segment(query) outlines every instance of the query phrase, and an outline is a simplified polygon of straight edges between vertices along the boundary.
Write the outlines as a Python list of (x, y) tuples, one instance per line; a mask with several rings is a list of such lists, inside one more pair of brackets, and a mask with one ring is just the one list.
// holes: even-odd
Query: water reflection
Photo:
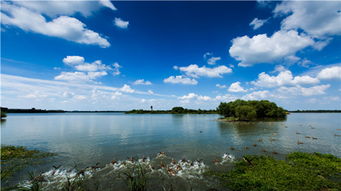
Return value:
[[(341, 114), (291, 114), (286, 121), (274, 122), (240, 123), (236, 122), (230, 123), (218, 121), (219, 115), (191, 115), (145, 114), (141, 115), (135, 114), (130, 115), (101, 113), (89, 114), (9, 114), (6, 121), (1, 124), (1, 135), (2, 144), (20, 145), (52, 152), (57, 152), (62, 159), (61, 163), (71, 165), (76, 161), (85, 165), (94, 164), (98, 162), (107, 163), (114, 159), (119, 160), (134, 156), (153, 156), (162, 150), (176, 159), (186, 158), (194, 160), (199, 158), (209, 160), (228, 152), (239, 156), (245, 154), (265, 154), (264, 149), (268, 154), (274, 151), (284, 154), (294, 151), (323, 152), (341, 156), (341, 137), (336, 136), (340, 123)], [(305, 144), (297, 144), (298, 140)], [(305, 137), (315, 137), (315, 139)], [(232, 146), (236, 150), (231, 150)]]

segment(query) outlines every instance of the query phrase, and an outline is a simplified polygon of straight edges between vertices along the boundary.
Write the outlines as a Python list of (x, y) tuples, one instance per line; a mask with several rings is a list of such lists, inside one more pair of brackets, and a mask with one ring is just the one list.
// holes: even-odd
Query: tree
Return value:
[(185, 109), (182, 107), (173, 107), (171, 111), (173, 113), (185, 113)]
[(234, 118), (237, 120), (250, 121), (258, 119), (284, 119), (286, 116), (286, 112), (283, 108), (279, 107), (273, 102), (271, 102), (267, 100), (256, 101), (234, 100), (236, 101), (225, 103), (220, 103), (220, 104), (217, 109), (218, 113), (224, 116), (225, 117)]

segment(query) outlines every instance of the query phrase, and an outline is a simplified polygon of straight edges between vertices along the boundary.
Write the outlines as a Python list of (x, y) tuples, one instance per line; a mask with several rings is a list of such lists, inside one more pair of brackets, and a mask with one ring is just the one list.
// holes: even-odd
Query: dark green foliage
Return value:
[(218, 113), (222, 115), (227, 118), (235, 120), (244, 121), (251, 121), (265, 119), (284, 119), (286, 116), (286, 112), (283, 108), (279, 107), (274, 103), (266, 100), (256, 101), (251, 101), (237, 100), (232, 102), (226, 103), (220, 103), (220, 104), (217, 109)]
[(171, 111), (173, 113), (184, 113), (185, 111), (186, 110), (182, 107), (173, 107)]
[(126, 112), (128, 114), (215, 114), (218, 112), (215, 110), (202, 110), (200, 109), (196, 110), (192, 109), (188, 109), (181, 107), (174, 107), (170, 110), (141, 110), (143, 109), (137, 110), (136, 109)]
[(275, 190), (284, 191), (299, 190), (303, 191), (332, 190), (338, 190), (341, 186), (341, 159), (338, 158), (332, 155), (315, 153), (313, 154), (296, 152), (288, 155), (287, 160), (277, 160), (268, 156), (246, 156), (246, 159), (238, 161), (232, 171), (224, 173), (216, 173), (221, 179), (225, 186), (233, 190), (271, 191)]

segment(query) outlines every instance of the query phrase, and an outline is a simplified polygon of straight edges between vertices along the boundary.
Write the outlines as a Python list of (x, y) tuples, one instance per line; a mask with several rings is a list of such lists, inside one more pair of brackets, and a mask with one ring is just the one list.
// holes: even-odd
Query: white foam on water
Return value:
[[(42, 182), (43, 188), (51, 188), (53, 191), (53, 187), (59, 187), (68, 181), (74, 181), (78, 179), (82, 179), (83, 180), (97, 175), (102, 176), (117, 174), (118, 175), (121, 173), (129, 172), (135, 168), (140, 167), (144, 169), (147, 176), (152, 174), (156, 172), (171, 177), (179, 177), (185, 179), (201, 179), (204, 172), (208, 170), (208, 168), (203, 161), (197, 161), (185, 160), (185, 159), (177, 161), (173, 160), (169, 163), (165, 164), (161, 161), (160, 165), (153, 163), (158, 161), (153, 161), (149, 158), (143, 158), (138, 159), (131, 159), (119, 161), (113, 161), (102, 168), (98, 168), (94, 167), (84, 169), (80, 171), (73, 169), (53, 169), (41, 174), (39, 177)], [(236, 159), (233, 155), (225, 153), (222, 157), (220, 164), (224, 164), (228, 162), (232, 162)], [(159, 160), (168, 159), (165, 153), (160, 152), (155, 158), (155, 159)], [(28, 188), (32, 186), (32, 181), (23, 181), (21, 184), (22, 187)], [(101, 171), (105, 172), (105, 174), (96, 173)]]

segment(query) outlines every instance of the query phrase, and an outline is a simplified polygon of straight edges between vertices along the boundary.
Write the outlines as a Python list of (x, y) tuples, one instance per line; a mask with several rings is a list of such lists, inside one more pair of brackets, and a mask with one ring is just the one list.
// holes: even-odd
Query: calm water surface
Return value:
[[(270, 152), (277, 151), (276, 157), (282, 157), (289, 152), (296, 151), (331, 153), (341, 158), (341, 135), (341, 130), (341, 117), (341, 113), (294, 113), (289, 115), (286, 121), (278, 122), (236, 123), (218, 122), (219, 115), (210, 114), (206, 115), (137, 114), (109, 113), (64, 113), (62, 114), (9, 114), (6, 121), (1, 123), (1, 144), (28, 146), (28, 148), (58, 153), (54, 163), (70, 166), (76, 163), (81, 166), (92, 165), (97, 162), (108, 163), (112, 160), (121, 160), (133, 156), (155, 156), (160, 150), (177, 159), (186, 158), (191, 160), (200, 159), (210, 161), (226, 152), (238, 156), (246, 154), (264, 154), (275, 155)], [(304, 142), (298, 145), (297, 141)], [(235, 150), (229, 148), (234, 146)], [(308, 137), (318, 138), (313, 139)]]

